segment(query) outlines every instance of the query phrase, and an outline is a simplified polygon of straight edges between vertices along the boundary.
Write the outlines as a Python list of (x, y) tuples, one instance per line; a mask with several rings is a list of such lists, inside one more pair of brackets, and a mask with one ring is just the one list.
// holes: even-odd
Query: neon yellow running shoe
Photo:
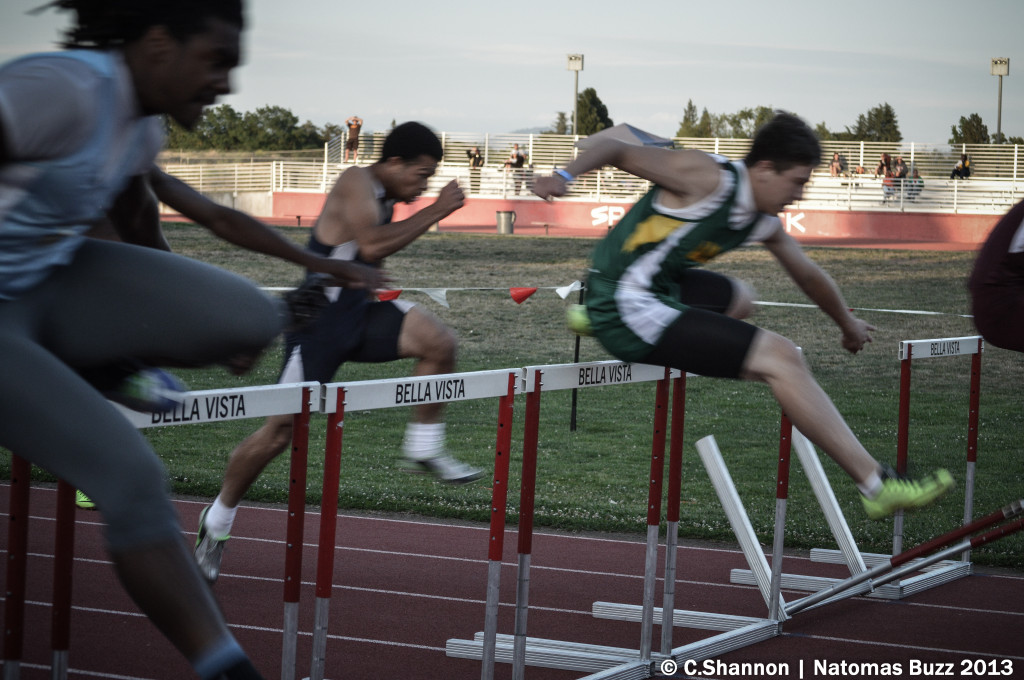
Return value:
[(95, 509), (95, 503), (85, 494), (80, 490), (76, 490), (76, 498), (75, 502), (76, 506), (82, 509), (90, 510)]
[(898, 476), (891, 469), (885, 468), (883, 472), (882, 490), (873, 500), (861, 495), (865, 511), (870, 519), (877, 520), (891, 515), (900, 509), (912, 510), (931, 504), (951, 489), (954, 482), (952, 475), (946, 469), (940, 469), (920, 480), (912, 480)]
[(566, 311), (566, 318), (569, 329), (577, 335), (586, 336), (593, 335), (587, 310), (584, 305), (574, 304), (568, 307)]

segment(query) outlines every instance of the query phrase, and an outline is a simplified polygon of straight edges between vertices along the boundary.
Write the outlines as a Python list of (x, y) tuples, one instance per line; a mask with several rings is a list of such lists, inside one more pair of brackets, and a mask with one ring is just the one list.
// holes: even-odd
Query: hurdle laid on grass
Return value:
[[(983, 342), (980, 336), (900, 341), (899, 358), (901, 362), (897, 443), (897, 472), (904, 474), (907, 468), (909, 441), (911, 368), (911, 360), (972, 355), (967, 421), (967, 454), (966, 459), (964, 525), (970, 524), (973, 514), (974, 479), (977, 451), (981, 361)], [(813, 549), (809, 556), (813, 562), (846, 564), (852, 576), (866, 572), (870, 566), (889, 563), (890, 555), (860, 552), (852, 535), (812, 444), (803, 437), (794, 437), (794, 446), (839, 550)], [(877, 584), (867, 596), (885, 599), (898, 599), (970, 575), (969, 547), (959, 559), (918, 565), (922, 573), (894, 583)], [(842, 579), (790, 574), (784, 574), (782, 583), (784, 588), (807, 591), (818, 591), (839, 583)], [(895, 515), (894, 526), (893, 555), (901, 554), (903, 535), (903, 511)], [(749, 585), (753, 582), (750, 573), (744, 570), (732, 570), (731, 582)]]
[[(520, 380), (520, 369), (500, 369), (488, 371), (328, 384), (323, 386), (323, 410), (328, 416), (316, 586), (316, 600), (310, 680), (323, 680), (326, 662), (326, 651), (330, 601), (332, 595), (342, 441), (345, 412), (370, 410), (433, 403), (446, 403), (499, 397), (495, 467), (493, 483), (489, 577), (500, 570), (508, 478), (513, 402)], [(499, 592), (488, 589), (487, 601), (488, 613), (492, 611), (496, 620)]]
[[(293, 472), (297, 463), (305, 475), (309, 416), (314, 398), (319, 409), (319, 384), (314, 382), (282, 385), (187, 392), (181, 405), (165, 414), (138, 413), (118, 406), (128, 420), (138, 428), (207, 423), (280, 415), (294, 415), (293, 454)], [(7, 599), (5, 610), (4, 680), (15, 680), (19, 677), (24, 618), (24, 603), (30, 464), (17, 456), (12, 456), (12, 470), (7, 585)], [(75, 511), (73, 487), (62, 481), (58, 483), (57, 497), (51, 647), (52, 651), (51, 676), (54, 680), (66, 680), (68, 669)], [(296, 607), (301, 564), (301, 516), (289, 514), (289, 543), (286, 558), (285, 591), (285, 617), (287, 621)], [(284, 655), (290, 654), (294, 658), (295, 635), (285, 625)], [(295, 520), (299, 522), (297, 544), (291, 540)], [(300, 487), (300, 502), (304, 504), (305, 482)]]

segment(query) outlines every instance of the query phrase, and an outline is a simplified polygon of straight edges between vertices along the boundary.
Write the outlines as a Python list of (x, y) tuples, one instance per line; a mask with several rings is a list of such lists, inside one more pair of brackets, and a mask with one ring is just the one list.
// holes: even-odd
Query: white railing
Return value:
[[(1020, 159), (1017, 145), (965, 145), (828, 141), (823, 143), (823, 165), (808, 184), (800, 207), (836, 209), (998, 214), (1024, 198), (1024, 180), (1019, 169)], [(530, 196), (533, 178), (565, 165), (578, 153), (575, 143), (580, 139), (572, 135), (440, 133), (445, 153), (437, 173), (430, 181), (428, 194), (436, 193), (447, 182), (455, 178), (470, 196), (493, 197)], [(235, 163), (197, 162), (180, 154), (166, 155), (165, 169), (204, 193), (279, 192), (328, 192), (341, 171), (350, 166), (340, 162), (343, 139), (339, 137), (326, 145), (321, 160), (275, 160)], [(651, 184), (617, 169), (607, 168), (578, 179), (571, 186), (568, 199), (635, 202)], [(874, 173), (880, 157), (885, 152), (894, 160), (899, 156), (923, 177), (924, 187), (915, 192), (909, 184), (896, 180), (890, 190)], [(743, 157), (752, 142), (746, 139), (676, 138), (676, 147), (698, 149), (737, 159)], [(386, 132), (361, 136), (359, 161), (362, 166), (377, 161)], [(948, 175), (962, 152), (971, 156), (972, 179), (963, 181), (951, 180)], [(527, 167), (507, 170), (503, 165), (515, 143), (527, 157)], [(471, 172), (466, 152), (476, 145), (486, 160), (479, 172)], [(844, 161), (845, 175), (832, 178), (826, 165), (835, 151)], [(859, 165), (866, 174), (852, 174)]]

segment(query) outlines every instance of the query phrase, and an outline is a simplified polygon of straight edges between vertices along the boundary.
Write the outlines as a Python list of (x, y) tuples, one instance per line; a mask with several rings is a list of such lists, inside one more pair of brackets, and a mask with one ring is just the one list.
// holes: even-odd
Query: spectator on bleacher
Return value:
[(354, 114), (353, 116), (346, 120), (346, 124), (348, 131), (345, 147), (344, 162), (348, 163), (350, 152), (352, 155), (352, 160), (354, 163), (358, 162), (359, 135), (363, 124), (363, 120)]
[(905, 182), (907, 197), (913, 201), (919, 196), (923, 188), (924, 182), (915, 166), (911, 171), (911, 175)]
[(523, 168), (525, 164), (525, 156), (519, 147), (518, 143), (515, 143), (509, 157), (504, 164), (506, 171), (512, 173), (514, 192), (518, 196), (523, 182)]
[(882, 153), (880, 157), (880, 161), (875, 170), (874, 175), (876, 178), (880, 176), (887, 176), (888, 171), (888, 176), (892, 176), (892, 164), (890, 155), (887, 153)]
[(901, 179), (906, 178), (909, 172), (908, 167), (902, 158), (902, 156), (897, 156), (893, 168), (893, 173), (895, 177)]
[(880, 162), (875, 171), (875, 177), (882, 176), (882, 178), (883, 203), (894, 197), (896, 184), (892, 167), (891, 156), (887, 153), (883, 153), (880, 158)]
[(843, 169), (843, 164), (838, 152), (834, 152), (830, 164), (830, 173), (832, 177), (838, 177), (842, 175)]
[(900, 181), (895, 178), (891, 170), (885, 170), (882, 182), (883, 198), (883, 203), (895, 197), (897, 186)]
[(971, 174), (970, 161), (967, 154), (961, 154), (960, 159), (951, 172), (950, 179), (969, 179)]
[(477, 146), (473, 146), (471, 150), (467, 150), (466, 154), (470, 164), (470, 193), (474, 194), (478, 192), (479, 188), (481, 169), (484, 164), (484, 158)]

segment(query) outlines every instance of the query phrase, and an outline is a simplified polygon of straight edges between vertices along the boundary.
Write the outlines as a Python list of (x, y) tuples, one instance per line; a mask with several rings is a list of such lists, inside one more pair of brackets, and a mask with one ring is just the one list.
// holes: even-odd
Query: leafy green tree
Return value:
[(198, 139), (199, 149), (237, 150), (245, 148), (244, 141), (246, 134), (243, 128), (243, 116), (229, 105), (224, 104), (207, 109), (204, 114), (194, 127), (193, 132)]
[(608, 115), (607, 108), (598, 96), (594, 88), (586, 88), (579, 96), (577, 103), (578, 129), (575, 133), (583, 136), (590, 135), (613, 126), (614, 122)]
[(1007, 143), (1015, 145), (1024, 145), (1024, 137), (1016, 136), (1011, 136), (1007, 138)]
[(684, 111), (683, 119), (676, 133), (675, 137), (697, 137), (698, 121), (698, 114), (697, 109), (692, 100), (690, 98)]
[(759, 127), (774, 117), (774, 108), (769, 106), (759, 106), (754, 109), (748, 108), (743, 109), (736, 113), (723, 116), (723, 126), (728, 128), (727, 136), (735, 138), (752, 138)]
[(814, 131), (819, 140), (824, 141), (835, 140), (834, 132), (829, 131), (824, 121), (823, 121), (815, 126)]
[(570, 124), (566, 113), (561, 111), (556, 113), (556, 118), (550, 131), (552, 134), (565, 135), (569, 134)]
[(243, 135), (240, 141), (244, 150), (289, 150), (299, 148), (298, 119), (291, 111), (278, 106), (265, 106), (259, 108), (254, 112), (246, 112), (243, 117), (241, 127)]
[(166, 138), (164, 147), (168, 149), (194, 149), (198, 148), (198, 141), (193, 131), (187, 130), (168, 116), (164, 116), (164, 126)]
[(967, 117), (961, 117), (957, 126), (951, 126), (951, 138), (948, 140), (950, 144), (986, 144), (990, 142), (990, 138), (987, 126), (983, 122), (981, 117), (976, 112)]
[(899, 129), (897, 118), (894, 110), (887, 102), (870, 109), (866, 114), (859, 115), (854, 126), (845, 128), (852, 138), (867, 141), (896, 142), (902, 141), (902, 135)]
[(325, 143), (341, 135), (345, 130), (344, 126), (329, 122), (324, 125), (321, 131), (320, 136), (322, 142)]
[(715, 137), (715, 122), (706, 108), (703, 108), (699, 121), (698, 121), (694, 137), (707, 138)]
[(324, 139), (320, 129), (311, 121), (307, 120), (306, 122), (296, 128), (294, 133), (296, 148), (300, 149), (305, 148), (314, 148), (323, 145), (327, 140)]

